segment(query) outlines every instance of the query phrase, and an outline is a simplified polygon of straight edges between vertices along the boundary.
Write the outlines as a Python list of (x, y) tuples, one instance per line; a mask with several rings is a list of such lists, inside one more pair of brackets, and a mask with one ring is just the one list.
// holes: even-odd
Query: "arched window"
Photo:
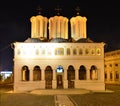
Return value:
[(85, 54), (88, 55), (89, 53), (89, 51), (87, 47), (85, 50)]
[(94, 66), (91, 66), (90, 73), (90, 79), (93, 80), (97, 80), (98, 79), (97, 74), (97, 70), (96, 66), (92, 65)]
[(91, 50), (91, 54), (94, 55), (95, 55), (95, 49), (92, 48)]
[(86, 70), (85, 66), (81, 65), (79, 69), (79, 79), (82, 80), (86, 80)]
[(77, 55), (77, 51), (75, 47), (73, 50), (73, 55)]
[(41, 80), (41, 70), (39, 66), (35, 66), (33, 70), (33, 80), (36, 81)]
[(67, 55), (70, 55), (70, 48), (67, 48)]
[(64, 55), (64, 48), (55, 48), (55, 55)]
[(21, 76), (22, 74), (22, 81), (29, 81), (29, 71), (28, 66), (24, 65), (26, 66), (23, 66), (21, 72), (22, 72)]
[(79, 55), (82, 55), (83, 53), (82, 49), (80, 47), (79, 51)]
[(117, 70), (115, 73), (115, 80), (119, 80), (119, 72)]
[(105, 80), (107, 80), (107, 73), (105, 71)]
[(101, 49), (99, 48), (96, 49), (96, 54), (99, 55), (101, 55)]

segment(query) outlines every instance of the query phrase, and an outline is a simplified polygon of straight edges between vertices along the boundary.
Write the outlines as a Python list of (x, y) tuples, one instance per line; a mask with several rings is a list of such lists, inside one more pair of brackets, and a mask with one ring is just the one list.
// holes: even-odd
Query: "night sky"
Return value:
[(76, 11), (75, 9), (78, 5), (80, 8), (80, 14), (81, 16), (85, 16), (87, 19), (87, 37), (96, 42), (106, 42), (105, 51), (110, 51), (118, 49), (120, 49), (120, 7), (118, 1), (118, 0), (68, 0), (9, 0), (10, 1), (6, 0), (0, 2), (0, 52), (0, 70), (12, 70), (13, 66), (13, 50), (10, 45), (14, 42), (19, 41), (23, 41), (27, 39), (27, 38), (31, 36), (31, 26), (30, 19), (33, 15), (37, 15), (37, 8), (39, 5), (42, 9), (42, 15), (48, 17), (48, 18), (52, 16), (56, 15), (55, 8), (56, 8), (58, 4), (61, 8), (61, 15), (70, 18), (76, 15)]

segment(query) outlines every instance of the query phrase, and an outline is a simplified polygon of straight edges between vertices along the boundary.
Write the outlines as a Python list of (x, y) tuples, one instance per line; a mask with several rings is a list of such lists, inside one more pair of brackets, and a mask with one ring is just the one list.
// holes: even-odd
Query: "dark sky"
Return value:
[(119, 0), (5, 0), (0, 2), (0, 52), (0, 70), (5, 70), (10, 69), (10, 71), (13, 67), (13, 49), (11, 49), (11, 43), (15, 42), (16, 41), (23, 41), (30, 37), (31, 31), (30, 17), (34, 15), (38, 15), (36, 10), (39, 5), (42, 9), (42, 15), (48, 17), (48, 18), (52, 16), (56, 15), (54, 10), (57, 6), (58, 5), (62, 8), (61, 13), (61, 15), (68, 17), (69, 19), (74, 16), (76, 15), (76, 13), (75, 9), (78, 5), (80, 8), (80, 14), (81, 16), (85, 16), (87, 19), (87, 36), (91, 39), (96, 42), (104, 42), (108, 45), (105, 47), (105, 51), (109, 51), (119, 49), (120, 47), (120, 7), (118, 1)]

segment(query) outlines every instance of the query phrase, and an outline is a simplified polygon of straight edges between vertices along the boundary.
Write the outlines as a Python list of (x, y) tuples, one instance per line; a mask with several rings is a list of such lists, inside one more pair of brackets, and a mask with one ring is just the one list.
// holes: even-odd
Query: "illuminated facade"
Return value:
[(110, 84), (120, 84), (120, 50), (116, 50), (114, 51), (106, 52), (105, 55), (105, 83)]
[[(87, 38), (86, 31), (86, 21), (87, 21), (86, 17), (79, 16), (73, 17), (70, 20), (66, 17), (62, 16), (58, 16), (50, 17), (49, 19), (41, 15), (36, 15), (38, 16), (32, 16), (30, 20), (31, 22), (31, 38), (29, 38), (23, 42), (15, 42), (14, 45), (14, 91), (17, 92), (28, 91), (36, 89), (56, 89), (81, 88), (93, 90), (105, 90), (104, 75), (104, 45), (106, 45), (102, 42), (94, 42), (91, 40)], [(67, 28), (70, 22), (70, 24), (71, 30)], [(69, 30), (70, 30), (71, 35), (68, 34)]]

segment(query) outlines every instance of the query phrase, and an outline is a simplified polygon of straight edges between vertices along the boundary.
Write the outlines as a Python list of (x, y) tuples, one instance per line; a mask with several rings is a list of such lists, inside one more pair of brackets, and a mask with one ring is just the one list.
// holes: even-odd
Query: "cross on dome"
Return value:
[(58, 5), (55, 9), (56, 12), (57, 10), (57, 15), (60, 15), (60, 11), (62, 10)]
[(37, 12), (40, 16), (42, 8), (39, 6), (37, 8)]
[(76, 8), (77, 15), (80, 15), (80, 7), (78, 5)]

